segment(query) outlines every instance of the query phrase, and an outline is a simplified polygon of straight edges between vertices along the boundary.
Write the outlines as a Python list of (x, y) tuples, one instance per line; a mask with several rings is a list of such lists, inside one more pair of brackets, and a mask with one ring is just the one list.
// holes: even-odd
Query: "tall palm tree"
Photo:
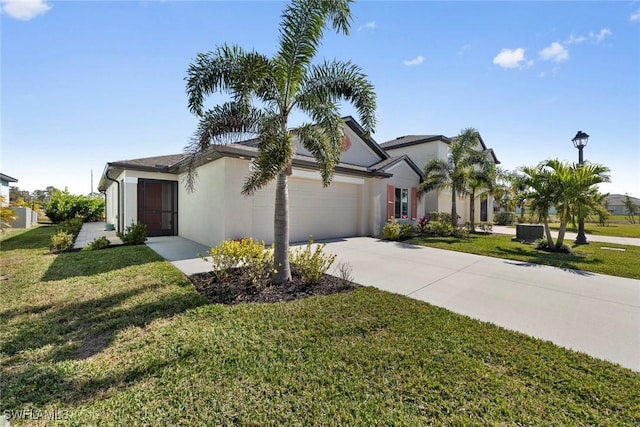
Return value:
[[(289, 260), (289, 228), (288, 179), (297, 141), (316, 158), (321, 174), (323, 185), (329, 185), (333, 177), (333, 172), (342, 155), (343, 123), (338, 110), (338, 100), (346, 100), (354, 106), (366, 132), (374, 131), (376, 102), (374, 88), (360, 68), (348, 61), (327, 61), (312, 65), (325, 29), (330, 26), (338, 32), (348, 34), (351, 17), (349, 5), (352, 0), (294, 0), (285, 8), (280, 25), (280, 43), (278, 52), (271, 58), (253, 51), (245, 51), (241, 47), (224, 45), (211, 52), (199, 54), (188, 70), (187, 89), (189, 110), (200, 118), (198, 128), (187, 151), (193, 154), (203, 151), (213, 143), (223, 143), (251, 136), (259, 138), (258, 151), (251, 173), (244, 183), (241, 193), (249, 195), (276, 179), (274, 230), (274, 283), (280, 284), (291, 280)], [(203, 106), (205, 97), (218, 92), (229, 95), (229, 101), (205, 111)], [(293, 129), (289, 127), (289, 116), (293, 110), (299, 110), (313, 121)], [(193, 190), (195, 176), (192, 169), (186, 185)]]
[(467, 179), (467, 192), (469, 196), (470, 206), (470, 227), (471, 231), (475, 230), (475, 201), (476, 195), (486, 196), (488, 192), (493, 191), (496, 176), (495, 165), (485, 156), (479, 159), (478, 163), (470, 169)]
[(419, 194), (422, 195), (430, 191), (443, 189), (447, 189), (451, 190), (452, 201), (451, 210), (451, 222), (453, 227), (457, 226), (457, 197), (463, 196), (468, 193), (467, 183), (469, 174), (475, 165), (479, 164), (486, 158), (485, 154), (477, 151), (476, 148), (480, 140), (480, 136), (477, 130), (473, 128), (466, 128), (452, 141), (449, 147), (449, 155), (447, 160), (435, 158), (431, 160), (425, 165), (423, 173), (425, 177), (418, 189)]
[(533, 212), (538, 217), (538, 221), (543, 223), (548, 248), (554, 247), (554, 244), (549, 225), (549, 211), (555, 204), (556, 193), (550, 171), (546, 168), (546, 163), (543, 162), (534, 167), (525, 167), (519, 168), (524, 175), (520, 175), (519, 184), (522, 188), (520, 192), (521, 208), (523, 208), (526, 201), (530, 201), (530, 206)]

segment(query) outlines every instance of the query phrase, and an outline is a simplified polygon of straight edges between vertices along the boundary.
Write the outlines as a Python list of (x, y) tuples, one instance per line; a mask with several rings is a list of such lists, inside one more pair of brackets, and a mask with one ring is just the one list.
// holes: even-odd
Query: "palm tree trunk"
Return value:
[(545, 233), (547, 241), (547, 246), (548, 248), (552, 248), (554, 244), (550, 229), (548, 216), (545, 216), (543, 220)]
[(274, 284), (282, 284), (291, 280), (291, 272), (288, 253), (289, 249), (289, 215), (288, 192), (288, 179), (285, 172), (280, 172), (277, 177), (276, 184), (274, 224), (274, 272), (272, 280)]
[(562, 247), (566, 230), (567, 222), (566, 218), (563, 218), (560, 224), (560, 227), (558, 233), (558, 237), (556, 243), (556, 250), (558, 250)]
[(451, 224), (454, 228), (457, 227), (457, 212), (456, 197), (456, 193), (454, 188), (452, 188), (452, 197), (451, 218)]
[(472, 191), (469, 195), (470, 199), (470, 231), (473, 232), (475, 231), (475, 226), (474, 222), (475, 216), (475, 193), (476, 192)]

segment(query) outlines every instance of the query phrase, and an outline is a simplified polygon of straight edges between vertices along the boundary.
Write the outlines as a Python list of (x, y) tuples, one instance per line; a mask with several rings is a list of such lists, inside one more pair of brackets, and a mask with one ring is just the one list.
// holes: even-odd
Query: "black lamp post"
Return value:
[[(579, 164), (582, 165), (584, 161), (583, 156), (583, 148), (586, 147), (588, 141), (589, 135), (579, 130), (576, 135), (572, 140), (574, 147), (579, 150)], [(585, 234), (584, 229), (584, 220), (581, 207), (579, 207), (578, 215), (579, 217), (578, 230), (578, 234), (574, 244), (588, 244)]]

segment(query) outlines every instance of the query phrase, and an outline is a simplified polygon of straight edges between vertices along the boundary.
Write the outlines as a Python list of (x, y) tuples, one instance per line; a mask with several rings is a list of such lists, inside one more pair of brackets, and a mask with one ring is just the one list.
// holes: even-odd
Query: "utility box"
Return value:
[(511, 240), (523, 242), (533, 242), (539, 239), (543, 238), (544, 233), (544, 229), (543, 225), (535, 224), (516, 224), (516, 237)]

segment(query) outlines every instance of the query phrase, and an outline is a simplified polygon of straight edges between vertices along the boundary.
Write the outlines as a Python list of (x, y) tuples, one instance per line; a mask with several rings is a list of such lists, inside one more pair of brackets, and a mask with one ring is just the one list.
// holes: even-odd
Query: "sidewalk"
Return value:
[[(617, 237), (586, 234), (587, 241), (590, 242), (609, 243), (636, 246), (640, 246), (640, 238)], [(498, 234), (516, 235), (516, 231), (515, 227), (493, 225), (493, 233)], [(577, 234), (568, 231), (565, 235), (565, 242), (569, 245), (575, 241)], [(551, 234), (556, 239), (558, 232), (554, 230), (551, 230)]]
[(87, 246), (97, 238), (104, 236), (108, 238), (112, 245), (123, 245), (115, 230), (111, 231), (105, 231), (106, 222), (90, 222), (88, 223), (84, 223), (75, 241), (73, 248), (74, 250), (81, 249), (86, 246)]

